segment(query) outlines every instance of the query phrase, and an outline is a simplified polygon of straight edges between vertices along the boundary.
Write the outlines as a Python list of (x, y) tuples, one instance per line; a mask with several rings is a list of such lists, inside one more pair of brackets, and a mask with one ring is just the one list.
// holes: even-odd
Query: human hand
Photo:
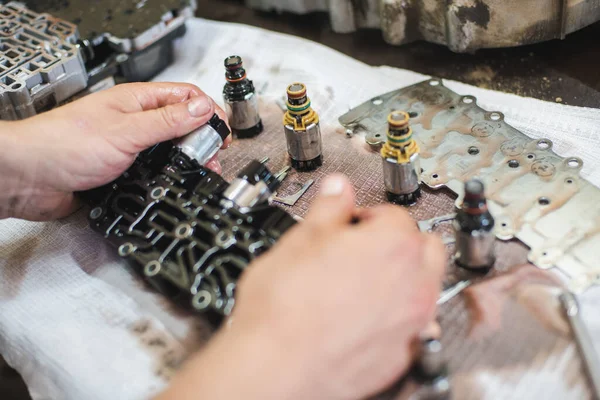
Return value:
[[(355, 210), (352, 188), (346, 178), (335, 176), (325, 181), (322, 193), (311, 209), (306, 220), (292, 229), (266, 254), (254, 262), (245, 272), (238, 286), (231, 324), (220, 331), (204, 351), (185, 368), (162, 399), (196, 399), (201, 388), (202, 397), (214, 399), (363, 399), (388, 387), (406, 372), (411, 362), (413, 342), (434, 318), (445, 262), (445, 249), (437, 236), (419, 233), (414, 222), (400, 207), (387, 205), (363, 210)], [(361, 220), (358, 224), (350, 224), (354, 216)]]
[[(225, 114), (210, 98), (194, 85), (179, 83), (136, 83), (119, 85), (111, 89), (91, 95), (51, 111), (25, 120), (0, 123), (0, 147), (4, 148), (0, 159), (0, 168), (5, 184), (0, 199), (0, 217), (15, 217), (36, 220), (47, 220), (66, 216), (76, 208), (76, 202), (73, 192), (87, 190), (110, 182), (122, 174), (134, 161), (138, 153), (157, 143), (183, 136), (204, 124), (217, 112), (221, 118), (227, 121)], [(208, 167), (220, 172), (220, 166), (216, 158), (207, 163)], [(231, 141), (230, 136), (223, 146), (227, 147)]]

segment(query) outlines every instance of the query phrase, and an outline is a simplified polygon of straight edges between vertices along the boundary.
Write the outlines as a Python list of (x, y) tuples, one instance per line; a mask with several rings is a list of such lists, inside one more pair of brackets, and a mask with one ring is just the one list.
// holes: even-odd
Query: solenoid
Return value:
[(399, 111), (394, 111), (388, 115), (388, 123), (387, 142), (382, 146), (381, 155), (383, 162), (383, 168), (384, 182), (388, 200), (393, 203), (403, 205), (410, 205), (414, 204), (421, 194), (420, 187), (420, 176), (419, 147), (413, 137), (413, 133), (409, 123), (410, 116), (405, 112)]
[(462, 206), (458, 212), (453, 223), (456, 239), (456, 246), (455, 261), (458, 266), (475, 271), (486, 272), (493, 267), (495, 260), (495, 254), (494, 247), (495, 243), (494, 226), (494, 219), (488, 209), (487, 202), (484, 191), (484, 185), (480, 180), (474, 179), (466, 182), (464, 188), (464, 198)]
[(259, 114), (258, 99), (253, 82), (247, 78), (247, 74), (243, 66), (242, 58), (234, 55), (226, 58), (224, 62), (226, 70), (225, 76), (227, 81), (224, 87), (223, 92), (225, 106), (231, 128), (235, 136), (239, 138), (251, 138), (256, 136), (263, 131), (263, 125)]
[(283, 117), (283, 121), (288, 150), (291, 160), (291, 164), (293, 168), (299, 171), (310, 171), (315, 169), (322, 165), (322, 141), (318, 114), (312, 109), (310, 100), (307, 94), (307, 90), (305, 85), (301, 83), (293, 83), (287, 87), (287, 110)]

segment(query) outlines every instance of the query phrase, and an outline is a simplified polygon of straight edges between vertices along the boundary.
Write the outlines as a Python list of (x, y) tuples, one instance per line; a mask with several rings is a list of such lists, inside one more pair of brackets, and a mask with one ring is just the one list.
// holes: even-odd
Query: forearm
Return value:
[(220, 331), (210, 342), (207, 347), (190, 359), (173, 381), (167, 391), (158, 396), (155, 400), (197, 400), (203, 398), (215, 400), (246, 399), (276, 400), (312, 398), (310, 393), (306, 393), (306, 383), (311, 380), (304, 374), (306, 363), (294, 354), (297, 349), (280, 347), (271, 335), (262, 335), (257, 332), (229, 331)]

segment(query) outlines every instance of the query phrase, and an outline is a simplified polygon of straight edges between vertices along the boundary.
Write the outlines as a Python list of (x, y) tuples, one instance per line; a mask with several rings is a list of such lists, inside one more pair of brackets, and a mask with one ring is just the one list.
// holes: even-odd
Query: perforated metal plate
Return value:
[(530, 247), (529, 260), (540, 268), (558, 267), (570, 277), (571, 290), (581, 292), (593, 284), (600, 283), (600, 267), (597, 263), (597, 250), (600, 246), (600, 190), (579, 176), (584, 161), (576, 157), (563, 158), (552, 151), (552, 142), (547, 139), (534, 140), (504, 122), (502, 113), (487, 111), (477, 106), (475, 97), (458, 95), (444, 86), (441, 80), (433, 79), (374, 98), (353, 109), (338, 119), (348, 129), (364, 129), (367, 143), (376, 149), (385, 140), (386, 118), (392, 110), (403, 110), (410, 113), (414, 132), (421, 149), (422, 165), (422, 181), (432, 189), (447, 187), (458, 195), (457, 203), (461, 202), (463, 182), (476, 176), (485, 182), (492, 212), (497, 222), (496, 236), (505, 241), (516, 237)]

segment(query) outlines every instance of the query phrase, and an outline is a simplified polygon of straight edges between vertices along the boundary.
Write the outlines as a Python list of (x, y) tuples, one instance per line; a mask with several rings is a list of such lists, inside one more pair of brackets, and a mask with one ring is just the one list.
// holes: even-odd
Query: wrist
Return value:
[(238, 328), (235, 324), (231, 327), (225, 326), (212, 338), (207, 347), (191, 359), (172, 383), (171, 388), (156, 400), (170, 399), (187, 400), (198, 399), (198, 392), (205, 398), (216, 400), (226, 400), (239, 398), (269, 400), (290, 400), (316, 398), (306, 391), (312, 388), (302, 361), (293, 354), (299, 349), (287, 348), (268, 333), (254, 328), (246, 330)]
[(23, 153), (23, 146), (19, 140), (20, 122), (0, 122), (0, 147), (2, 150), (0, 153), (0, 181), (2, 185), (2, 189), (0, 192), (0, 219), (18, 216), (22, 205), (26, 202), (27, 194), (27, 181), (28, 179), (26, 171), (28, 168), (27, 159)]

